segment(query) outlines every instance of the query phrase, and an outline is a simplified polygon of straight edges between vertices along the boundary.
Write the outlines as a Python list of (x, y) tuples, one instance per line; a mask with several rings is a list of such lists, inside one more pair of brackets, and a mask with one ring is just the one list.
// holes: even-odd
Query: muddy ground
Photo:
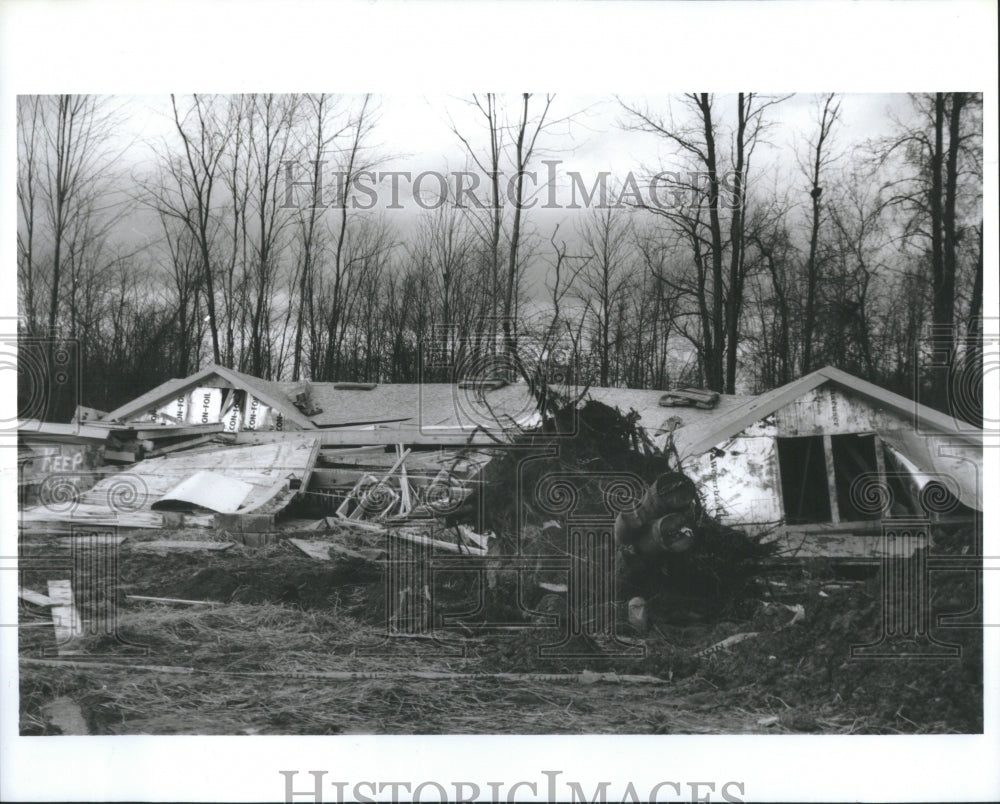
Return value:
[[(195, 536), (161, 531), (154, 534), (133, 533), (120, 549), (117, 577), (95, 598), (84, 589), (76, 590), (78, 608), (92, 631), (72, 645), (73, 655), (57, 656), (49, 611), (23, 603), (20, 636), (21, 734), (66, 734), (84, 728), (91, 734), (341, 734), (522, 733), (635, 734), (824, 733), (828, 734), (977, 733), (982, 731), (982, 632), (975, 614), (965, 618), (966, 627), (934, 625), (935, 639), (960, 646), (958, 658), (851, 658), (851, 646), (876, 641), (884, 625), (879, 573), (819, 566), (769, 567), (754, 596), (719, 616), (700, 620), (696, 612), (656, 612), (645, 634), (632, 630), (619, 610), (618, 631), (625, 647), (646, 649), (640, 658), (540, 658), (538, 647), (559, 641), (560, 627), (518, 625), (487, 635), (470, 626), (435, 629), (438, 640), (386, 635), (387, 610), (381, 565), (354, 558), (318, 562), (283, 542), (258, 548), (237, 545), (223, 552), (143, 552), (135, 547), (144, 540)], [(68, 561), (69, 548), (58, 536), (24, 536), (21, 585), (44, 594), (55, 565)], [(975, 609), (975, 572), (933, 572), (930, 598), (933, 617)], [(435, 593), (436, 614), (469, 610), (476, 583), (445, 577)], [(217, 605), (162, 604), (129, 599), (129, 594), (212, 602)], [(114, 628), (94, 628), (94, 615), (114, 598)], [(750, 632), (758, 635), (704, 654), (703, 650), (729, 637)], [(543, 611), (565, 613), (559, 594), (538, 602)], [(611, 673), (648, 677), (640, 684), (597, 675)], [(415, 673), (463, 674), (461, 678), (418, 678)], [(497, 679), (499, 673), (532, 675)]]

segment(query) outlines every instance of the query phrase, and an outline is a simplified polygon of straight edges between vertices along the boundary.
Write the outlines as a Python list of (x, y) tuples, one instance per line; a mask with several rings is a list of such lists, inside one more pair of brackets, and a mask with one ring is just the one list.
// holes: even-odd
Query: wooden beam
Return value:
[(168, 604), (217, 606), (222, 604), (217, 601), (210, 601), (181, 599), (157, 597), (140, 595), (130, 595), (125, 596), (126, 600), (161, 603)]
[(339, 517), (346, 518), (346, 511), (350, 502), (358, 492), (361, 486), (367, 478), (374, 480), (369, 474), (364, 473), (357, 481), (352, 489), (337, 508), (335, 513)]
[(153, 458), (158, 457), (180, 450), (188, 449), (211, 441), (215, 437), (212, 433), (202, 436), (184, 440), (176, 443), (161, 447), (154, 448), (146, 453), (146, 458)]
[(103, 454), (105, 461), (109, 461), (127, 463), (135, 463), (137, 459), (135, 453), (129, 452), (105, 450)]
[(233, 533), (243, 534), (252, 533), (268, 533), (276, 530), (276, 513), (249, 513), (238, 512), (234, 513), (216, 513), (213, 518), (216, 529), (223, 530)]
[(407, 449), (405, 455), (403, 452), (403, 445), (397, 444), (397, 452), (400, 456), (400, 491), (401, 493), (400, 514), (408, 514), (412, 509), (412, 504), (405, 460), (406, 455), (411, 451)]
[(134, 430), (135, 438), (142, 440), (174, 439), (189, 437), (193, 438), (198, 436), (209, 435), (223, 432), (223, 423), (191, 424), (174, 426), (170, 425), (155, 425), (136, 423), (122, 429), (129, 429)]
[[(371, 469), (351, 468), (316, 468), (310, 475), (309, 490), (332, 489), (336, 488), (343, 489), (352, 487), (360, 477), (371, 474)], [(415, 473), (407, 471), (406, 475), (411, 489), (433, 485), (435, 481), (458, 487), (466, 488), (484, 484), (481, 479), (449, 478), (446, 471), (444, 476), (440, 476), (441, 472), (429, 473)]]
[[(311, 430), (307, 435), (318, 439), (322, 446), (341, 446), (394, 445), (400, 443), (410, 446), (503, 446), (509, 442), (502, 430), (490, 435), (481, 431), (440, 431), (422, 432), (417, 428), (386, 428), (369, 430), (353, 429)], [(235, 443), (239, 445), (260, 444), (283, 440), (292, 436), (293, 432), (259, 431), (243, 431), (236, 435)]]
[(74, 535), (60, 537), (60, 542), (65, 546), (71, 546), (75, 545), (82, 548), (90, 548), (98, 546), (115, 545), (121, 545), (127, 540), (127, 536), (112, 534), (78, 533)]

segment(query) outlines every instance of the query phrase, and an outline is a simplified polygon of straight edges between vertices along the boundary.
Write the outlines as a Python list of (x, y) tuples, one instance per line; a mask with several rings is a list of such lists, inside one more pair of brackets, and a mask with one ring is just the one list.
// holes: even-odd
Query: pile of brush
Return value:
[[(486, 528), (499, 535), (490, 552), (552, 554), (553, 517), (535, 497), (551, 475), (571, 476), (577, 499), (573, 516), (606, 515), (607, 478), (627, 474), (648, 487), (639, 504), (619, 514), (615, 525), (616, 559), (616, 598), (620, 601), (639, 596), (667, 618), (674, 611), (705, 618), (725, 613), (752, 593), (764, 559), (774, 554), (775, 546), (722, 524), (704, 513), (696, 485), (681, 472), (672, 471), (667, 457), (650, 442), (633, 411), (626, 413), (591, 399), (582, 403), (561, 399), (538, 428), (518, 434), (514, 439), (516, 447), (498, 456), (483, 470), (480, 507)], [(556, 543), (567, 543), (564, 532)]]

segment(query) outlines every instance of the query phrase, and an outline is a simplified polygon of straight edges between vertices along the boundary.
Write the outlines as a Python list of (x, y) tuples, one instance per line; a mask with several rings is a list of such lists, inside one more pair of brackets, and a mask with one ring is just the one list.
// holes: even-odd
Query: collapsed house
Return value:
[[(186, 378), (169, 380), (100, 418), (104, 421), (159, 423), (170, 426), (220, 424), (223, 432), (242, 434), (237, 443), (254, 443), (253, 433), (304, 431), (317, 436), (325, 446), (396, 444), (431, 446), (495, 445), (504, 441), (505, 432), (535, 426), (539, 421), (537, 403), (526, 385), (490, 379), (442, 383), (270, 382), (217, 365), (211, 365)], [(569, 394), (582, 394), (622, 411), (636, 410), (639, 424), (652, 436), (670, 428), (670, 414), (661, 407), (664, 391), (609, 388), (570, 388)], [(750, 397), (725, 397), (717, 408), (720, 413)]]
[[(83, 408), (75, 425), (29, 423), (21, 429), (20, 478), (22, 490), (48, 487), (48, 498), (22, 511), (22, 521), (55, 521), (65, 515), (51, 481), (54, 475), (76, 486), (71, 511), (74, 519), (139, 527), (161, 527), (174, 511), (214, 512), (216, 516), (189, 516), (184, 524), (267, 531), (292, 499), (308, 499), (313, 514), (385, 522), (447, 514), (468, 497), (493, 449), (502, 448), (511, 435), (540, 423), (536, 400), (525, 385), (499, 380), (411, 384), (268, 381), (212, 364), (189, 377), (169, 380), (107, 414)], [(634, 411), (637, 424), (675, 467), (695, 481), (706, 512), (725, 524), (772, 535), (790, 556), (871, 559), (880, 555), (880, 521), (889, 517), (930, 515), (935, 521), (956, 521), (982, 510), (982, 433), (943, 414), (833, 368), (825, 368), (760, 396), (735, 396), (695, 390), (567, 389), (625, 412)], [(483, 543), (467, 532), (468, 548), (480, 550)], [(132, 480), (127, 489), (115, 474), (123, 469)]]
[(982, 469), (982, 433), (970, 425), (829, 366), (712, 415), (697, 415), (658, 437), (659, 445), (674, 455), (679, 467), (700, 487), (706, 510), (722, 522), (755, 531), (770, 530), (789, 554), (801, 557), (868, 558), (879, 557), (881, 522), (893, 518), (917, 517), (940, 522), (964, 522), (983, 510)]

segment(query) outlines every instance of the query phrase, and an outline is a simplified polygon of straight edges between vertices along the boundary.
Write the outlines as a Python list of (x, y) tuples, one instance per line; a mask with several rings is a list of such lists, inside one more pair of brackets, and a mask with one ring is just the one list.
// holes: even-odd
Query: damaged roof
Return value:
[(106, 421), (119, 420), (141, 413), (185, 390), (199, 385), (213, 377), (224, 381), (227, 385), (247, 391), (266, 404), (281, 411), (286, 418), (304, 429), (311, 429), (316, 426), (305, 415), (301, 413), (279, 384), (236, 371), (217, 364), (212, 364), (187, 377), (170, 379), (133, 400), (106, 414), (102, 419)]
[(681, 457), (697, 455), (737, 434), (750, 425), (771, 414), (813, 389), (828, 383), (858, 395), (881, 407), (947, 435), (952, 435), (972, 443), (981, 443), (981, 433), (969, 425), (959, 426), (953, 417), (930, 408), (898, 394), (833, 367), (826, 367), (758, 396), (743, 398), (742, 402), (725, 409), (721, 402), (716, 410), (702, 411), (705, 415), (677, 430), (673, 436), (674, 446)]
[[(513, 383), (487, 388), (465, 388), (464, 384), (442, 383), (388, 383), (368, 384), (325, 382), (272, 382), (218, 365), (210, 365), (186, 378), (169, 380), (104, 416), (107, 421), (124, 419), (144, 412), (188, 389), (220, 379), (226, 385), (245, 390), (283, 414), (285, 418), (303, 429), (406, 423), (424, 428), (458, 429), (527, 426), (533, 424), (537, 416), (535, 403), (525, 383)], [(659, 404), (664, 391), (579, 386), (568, 389), (573, 396), (580, 394), (626, 412), (634, 409), (639, 415), (639, 424), (653, 435), (723, 414), (747, 402), (751, 397), (720, 395), (717, 406), (711, 410), (689, 407), (663, 407)], [(304, 389), (308, 390), (311, 415), (301, 412), (295, 400)]]
[[(323, 411), (310, 418), (319, 427), (409, 421), (428, 427), (457, 427), (506, 425), (512, 421), (522, 425), (530, 424), (537, 408), (525, 384), (516, 383), (485, 391), (466, 389), (451, 383), (379, 384), (371, 390), (340, 389), (337, 383), (310, 383), (312, 400)], [(719, 405), (712, 411), (690, 408), (665, 408), (658, 403), (664, 391), (593, 387), (572, 387), (569, 392), (575, 395), (586, 391), (585, 396), (626, 412), (633, 409), (640, 415), (639, 424), (652, 433), (670, 429), (670, 418), (677, 418), (686, 422), (699, 420), (706, 415), (726, 411), (751, 397), (720, 395)], [(289, 391), (301, 384), (281, 383)]]
[[(344, 426), (407, 421), (426, 427), (496, 427), (498, 420), (502, 426), (512, 421), (525, 424), (534, 412), (534, 404), (525, 385), (513, 384), (490, 390), (479, 391), (448, 383), (376, 384), (373, 388), (343, 387), (341, 383), (325, 382), (309, 382), (312, 403), (323, 410), (310, 417), (316, 427)], [(302, 386), (302, 383), (287, 382), (277, 384), (287, 392)]]
[[(536, 417), (535, 405), (526, 384), (514, 383), (483, 389), (468, 388), (453, 383), (381, 383), (369, 385), (328, 382), (272, 382), (218, 365), (211, 365), (184, 379), (171, 379), (106, 415), (103, 420), (118, 420), (139, 414), (178, 393), (216, 378), (233, 387), (244, 389), (303, 429), (406, 423), (424, 428), (490, 428), (532, 425)], [(585, 396), (626, 412), (636, 410), (640, 425), (653, 435), (671, 431), (679, 455), (698, 455), (815, 388), (830, 383), (938, 431), (972, 442), (981, 438), (973, 428), (958, 426), (953, 418), (835, 368), (826, 367), (758, 396), (720, 394), (715, 408), (661, 406), (662, 390), (589, 387)], [(295, 397), (306, 387), (315, 413), (307, 416), (296, 406)], [(577, 386), (569, 390), (577, 395), (585, 390)]]

